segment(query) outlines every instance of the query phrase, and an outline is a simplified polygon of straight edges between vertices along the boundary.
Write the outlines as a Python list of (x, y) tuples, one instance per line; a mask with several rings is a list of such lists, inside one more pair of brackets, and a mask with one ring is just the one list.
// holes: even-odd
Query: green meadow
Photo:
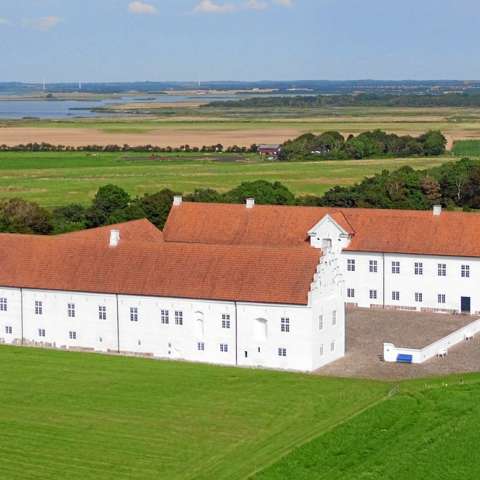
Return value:
[(223, 192), (243, 182), (260, 179), (283, 182), (297, 195), (308, 194), (320, 195), (336, 185), (350, 185), (385, 169), (394, 169), (404, 165), (409, 165), (417, 169), (433, 167), (452, 159), (450, 157), (359, 160), (343, 161), (296, 162), (296, 163), (263, 161), (254, 155), (185, 153), (179, 154), (159, 154), (153, 157), (149, 154), (123, 153), (105, 153), (91, 154), (79, 152), (30, 153), (26, 152), (0, 152), (0, 198), (18, 197), (37, 202), (46, 207), (52, 207), (74, 202), (85, 204), (92, 198), (99, 187), (112, 182), (126, 190), (132, 195), (141, 195), (158, 191), (165, 187), (184, 193), (192, 192), (195, 188), (210, 187)]
[(0, 346), (0, 477), (11, 480), (38, 479), (120, 480), (177, 479), (244, 479), (252, 477), (263, 479), (379, 479), (410, 478), (475, 479), (480, 473), (477, 450), (480, 422), (480, 375), (394, 383), (365, 380), (327, 378), (318, 376), (112, 356)]

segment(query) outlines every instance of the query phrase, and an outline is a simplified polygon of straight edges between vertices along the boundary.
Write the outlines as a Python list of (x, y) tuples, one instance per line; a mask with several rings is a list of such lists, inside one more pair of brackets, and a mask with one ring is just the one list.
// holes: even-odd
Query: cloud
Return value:
[(154, 5), (144, 2), (137, 0), (132, 2), (128, 5), (128, 9), (131, 13), (135, 14), (154, 15), (158, 13), (157, 9)]
[(235, 11), (239, 8), (233, 4), (229, 3), (221, 4), (213, 0), (201, 0), (199, 4), (194, 8), (194, 12), (199, 13), (230, 13)]
[(281, 6), (288, 7), (293, 7), (294, 3), (294, 1), (292, 0), (273, 0), (274, 3)]
[(269, 5), (266, 1), (262, 0), (248, 0), (245, 4), (245, 8), (253, 10), (263, 10), (268, 9)]
[(36, 19), (26, 20), (24, 21), (24, 25), (45, 32), (50, 30), (59, 24), (63, 20), (59, 17), (55, 16), (48, 16), (42, 17)]

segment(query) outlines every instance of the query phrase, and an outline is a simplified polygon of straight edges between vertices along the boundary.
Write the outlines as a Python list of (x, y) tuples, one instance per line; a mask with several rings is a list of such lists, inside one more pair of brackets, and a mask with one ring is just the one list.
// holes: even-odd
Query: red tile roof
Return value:
[[(138, 236), (147, 230), (142, 222), (118, 226), (125, 236), (128, 230), (134, 240), (122, 239), (116, 248), (108, 247), (108, 228), (52, 237), (26, 235), (0, 234), (0, 250), (2, 257), (0, 272), (0, 285), (7, 287), (19, 287), (39, 289), (139, 295), (286, 304), (307, 304), (310, 287), (320, 256), (319, 250), (304, 247), (288, 248), (257, 246), (239, 246), (184, 244), (160, 242), (156, 239), (137, 241)], [(139, 227), (139, 234), (135, 235), (135, 227)]]
[(350, 209), (256, 205), (250, 210), (243, 205), (233, 204), (206, 204), (185, 202), (172, 209), (164, 230), (165, 241), (192, 243), (242, 245), (301, 246), (308, 242), (307, 232), (319, 222), (327, 213), (353, 236), (348, 250), (353, 251), (480, 257), (480, 214), (459, 212), (442, 212), (440, 216), (434, 216), (431, 211), (415, 211), (360, 209)]

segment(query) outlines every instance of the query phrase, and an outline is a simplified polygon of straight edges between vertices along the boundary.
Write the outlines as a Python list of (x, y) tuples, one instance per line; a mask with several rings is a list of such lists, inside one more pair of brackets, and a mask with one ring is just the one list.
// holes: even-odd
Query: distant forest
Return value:
[(298, 108), (333, 107), (351, 107), (355, 106), (364, 107), (474, 107), (480, 107), (480, 93), (445, 93), (436, 95), (432, 94), (400, 94), (396, 95), (390, 94), (369, 93), (340, 95), (324, 95), (268, 96), (249, 98), (237, 101), (215, 101), (201, 107), (202, 108), (224, 107), (231, 108)]

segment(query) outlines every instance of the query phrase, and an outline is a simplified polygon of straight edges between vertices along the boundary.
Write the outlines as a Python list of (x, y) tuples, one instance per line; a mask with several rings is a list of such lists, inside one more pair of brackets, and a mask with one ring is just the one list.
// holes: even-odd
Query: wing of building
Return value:
[(480, 215), (442, 211), (438, 206), (431, 212), (274, 206), (256, 205), (251, 198), (244, 205), (187, 203), (176, 197), (163, 233), (145, 220), (50, 237), (29, 235), (0, 234), (0, 342), (97, 351), (107, 351), (233, 365), (311, 371), (345, 355), (345, 302), (363, 307), (413, 309), (446, 312), (479, 313), (480, 303), (475, 282), (480, 276)]

